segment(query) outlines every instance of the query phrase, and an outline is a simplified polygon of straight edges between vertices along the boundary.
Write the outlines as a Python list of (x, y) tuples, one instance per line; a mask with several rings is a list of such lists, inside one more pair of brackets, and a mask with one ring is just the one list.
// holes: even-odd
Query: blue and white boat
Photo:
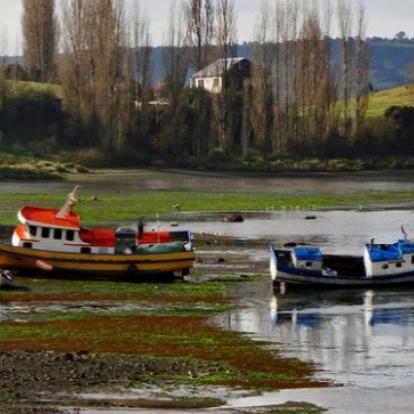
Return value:
[(318, 247), (306, 246), (300, 246), (279, 249), (270, 244), (271, 257), (270, 262), (270, 270), (273, 282), (300, 287), (315, 288), (319, 287), (332, 288), (366, 288), (385, 287), (401, 285), (414, 285), (414, 242), (406, 240), (401, 240), (392, 244), (377, 244), (373, 242), (365, 245), (364, 254), (360, 256), (338, 255), (324, 255)]

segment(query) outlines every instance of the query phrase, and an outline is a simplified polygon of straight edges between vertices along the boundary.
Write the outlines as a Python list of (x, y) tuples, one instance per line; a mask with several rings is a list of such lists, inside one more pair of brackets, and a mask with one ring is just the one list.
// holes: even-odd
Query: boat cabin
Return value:
[(80, 225), (80, 216), (72, 210), (77, 205), (76, 194), (77, 187), (69, 196), (67, 201), (61, 210), (32, 207), (25, 207), (18, 212), (18, 219), (20, 223), (15, 230), (12, 239), (12, 246), (46, 251), (70, 253), (111, 255), (112, 254), (132, 254), (141, 248), (151, 248), (155, 245), (179, 243), (188, 249), (192, 249), (190, 232), (159, 232), (144, 232), (142, 224), (138, 225), (136, 230), (132, 229), (96, 228), (85, 228)]
[(309, 247), (302, 247), (293, 249), (292, 256), (293, 265), (299, 269), (304, 269), (316, 271), (321, 271), (323, 266), (323, 258), (321, 252), (319, 248)]
[(56, 251), (70, 253), (97, 254), (115, 254), (115, 229), (110, 229), (93, 228), (89, 229), (80, 226), (79, 215), (71, 211), (67, 211), (63, 216), (59, 216), (60, 210), (54, 209), (43, 209), (35, 207), (24, 207), (18, 214), (18, 218), (21, 224), (16, 228), (12, 238), (13, 246), (49, 251)]
[(393, 244), (367, 244), (365, 248), (364, 260), (366, 271), (368, 277), (377, 276), (386, 276), (398, 273), (406, 273), (414, 271), (414, 243), (409, 242), (406, 240), (400, 240)]

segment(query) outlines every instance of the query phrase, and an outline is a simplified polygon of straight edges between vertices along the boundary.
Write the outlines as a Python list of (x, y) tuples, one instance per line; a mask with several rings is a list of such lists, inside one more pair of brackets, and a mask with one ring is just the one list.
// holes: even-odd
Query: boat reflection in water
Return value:
[(315, 363), (320, 369), (318, 377), (343, 384), (377, 388), (414, 386), (414, 289), (399, 290), (313, 291), (298, 292), (292, 291), (268, 297), (267, 305), (258, 302), (244, 309), (233, 312), (222, 322), (232, 329), (239, 331), (252, 333), (254, 338), (275, 343), (276, 348), (282, 350), (283, 355)]
[(273, 340), (283, 343), (288, 355), (316, 363), (326, 372), (321, 375), (349, 385), (384, 387), (414, 384), (414, 308), (413, 291), (393, 292), (367, 290), (352, 292), (329, 292), (273, 296), (271, 303), (271, 335)]
[[(370, 327), (383, 324), (408, 325), (409, 319), (405, 307), (375, 308), (374, 301), (375, 294), (373, 290), (368, 290), (359, 294), (363, 301), (362, 306), (364, 323), (366, 327)], [(287, 293), (282, 293), (278, 296), (274, 295), (271, 301), (271, 318), (273, 326), (280, 325), (286, 323), (290, 323), (297, 326), (301, 326), (313, 328), (319, 327), (324, 321), (322, 314), (318, 312), (312, 313), (312, 308), (307, 308), (302, 304), (300, 308), (288, 309), (279, 308), (279, 302), (283, 301), (283, 297)]]

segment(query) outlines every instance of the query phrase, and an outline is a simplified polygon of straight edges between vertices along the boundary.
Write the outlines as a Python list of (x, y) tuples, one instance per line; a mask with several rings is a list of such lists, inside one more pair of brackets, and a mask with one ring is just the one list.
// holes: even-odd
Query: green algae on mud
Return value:
[[(139, 217), (154, 217), (158, 214), (165, 215), (177, 212), (177, 205), (181, 211), (194, 212), (263, 211), (268, 210), (301, 209), (350, 208), (372, 203), (403, 202), (411, 202), (414, 198), (414, 192), (372, 192), (357, 194), (306, 196), (290, 196), (270, 193), (250, 192), (197, 191), (185, 190), (178, 191), (160, 190), (143, 190), (134, 192), (125, 193), (100, 195), (97, 200), (92, 194), (84, 193), (80, 196), (80, 202), (77, 209), (81, 214), (84, 223), (97, 224), (118, 223), (124, 221), (134, 221)], [(11, 193), (2, 193), (0, 204), (0, 223), (14, 225), (16, 221), (16, 212), (24, 205), (28, 204), (49, 207), (59, 207), (64, 203), (66, 196), (62, 194), (33, 194)]]
[[(64, 280), (51, 279), (15, 278), (15, 286), (24, 286), (25, 292), (17, 290), (0, 290), (0, 303), (23, 302), (141, 302), (180, 304), (193, 304), (200, 303), (224, 305), (232, 299), (226, 294), (220, 279), (209, 282), (197, 283), (180, 282), (176, 283), (137, 283), (98, 281)], [(237, 282), (233, 278), (233, 283)]]
[(253, 341), (241, 334), (226, 331), (211, 324), (207, 316), (181, 315), (167, 316), (159, 315), (155, 312), (143, 314), (137, 312), (133, 315), (123, 316), (89, 316), (81, 318), (50, 318), (46, 321), (0, 322), (0, 352), (12, 351), (53, 352), (63, 353), (83, 351), (95, 354), (135, 355), (140, 356), (174, 358), (190, 357), (194, 360), (202, 360), (219, 367), (217, 372), (196, 372), (185, 375), (164, 375), (160, 378), (152, 378), (159, 380), (186, 383), (220, 385), (235, 387), (262, 389), (296, 388), (321, 386), (323, 385), (311, 379), (313, 372), (312, 366), (293, 359), (283, 358), (264, 348), (265, 344)]
[[(227, 331), (212, 324), (210, 317), (231, 305), (231, 287), (234, 283), (226, 279), (226, 283), (210, 282), (156, 285), (146, 284), (116, 284), (120, 292), (130, 295), (127, 302), (157, 303), (160, 290), (163, 296), (162, 306), (148, 307), (144, 310), (137, 308), (129, 312), (109, 312), (104, 315), (85, 310), (74, 313), (43, 312), (43, 318), (32, 318), (28, 316), (23, 320), (12, 319), (0, 322), (0, 351), (58, 352), (63, 353), (85, 351), (96, 354), (127, 355), (148, 358), (165, 358), (191, 361), (190, 368), (183, 372), (165, 372), (151, 378), (143, 377), (143, 381), (158, 381), (176, 384), (180, 383), (196, 385), (221, 385), (245, 388), (264, 389), (310, 387), (323, 385), (311, 379), (314, 367), (297, 360), (282, 358), (274, 352), (264, 348), (266, 344), (253, 341), (244, 335)], [(107, 282), (67, 282), (43, 280), (29, 280), (28, 286), (37, 294), (52, 294), (64, 302), (68, 297), (92, 290), (103, 296), (115, 288), (114, 284)], [(187, 303), (183, 300), (184, 305), (177, 306), (177, 300), (185, 298), (201, 298), (199, 302)], [(15, 293), (10, 292), (1, 296), (3, 300), (10, 294), (12, 299)], [(199, 368), (201, 360), (209, 369)], [(214, 306), (207, 302), (218, 301)]]

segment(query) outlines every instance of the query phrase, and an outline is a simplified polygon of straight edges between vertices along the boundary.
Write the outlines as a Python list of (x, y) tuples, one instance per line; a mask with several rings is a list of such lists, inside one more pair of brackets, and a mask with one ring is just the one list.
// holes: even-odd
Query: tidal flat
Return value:
[[(224, 192), (185, 190), (144, 190), (126, 193), (94, 195), (95, 193), (82, 192), (77, 210), (81, 215), (83, 223), (91, 225), (99, 225), (134, 222), (140, 217), (148, 218), (154, 220), (158, 217), (165, 220), (184, 219), (186, 213), (192, 213), (195, 218), (200, 213), (255, 212), (301, 210), (307, 211), (329, 209), (361, 209), (374, 207), (378, 208), (403, 204), (410, 205), (414, 199), (414, 192), (372, 192), (356, 194), (303, 196), (299, 195), (282, 195), (270, 193), (248, 192), (236, 192), (228, 191)], [(12, 225), (16, 223), (16, 213), (23, 205), (35, 205), (40, 207), (61, 206), (65, 202), (66, 194), (64, 190), (59, 194), (52, 194), (9, 192), (3, 193), (0, 202), (0, 222), (4, 225)]]
[[(302, 177), (285, 175), (244, 177), (225, 174), (135, 171), (112, 171), (76, 176), (60, 183), (1, 182), (0, 217), (2, 224), (15, 224), (16, 211), (25, 204), (60, 207), (75, 184), (82, 184), (80, 211), (84, 225), (134, 224), (138, 217), (145, 217), (149, 229), (155, 228), (158, 213), (164, 228), (190, 229), (194, 232), (197, 251), (196, 267), (188, 279), (177, 283), (143, 283), (137, 284), (83, 281), (51, 281), (44, 279), (16, 279), (17, 289), (0, 293), (0, 364), (4, 378), (0, 388), (1, 413), (50, 413), (63, 412), (93, 414), (114, 408), (116, 412), (181, 412), (186, 409), (209, 413), (213, 405), (216, 413), (319, 413), (324, 411), (316, 406), (337, 407), (337, 402), (323, 396), (332, 391), (339, 398), (348, 388), (328, 387), (332, 381), (340, 385), (352, 375), (336, 356), (349, 348), (337, 341), (327, 347), (318, 330), (330, 326), (339, 337), (344, 330), (343, 322), (351, 305), (359, 326), (360, 309), (371, 296), (365, 292), (343, 306), (337, 297), (332, 298), (334, 309), (339, 302), (339, 317), (319, 316), (319, 295), (316, 301), (307, 295), (293, 296), (295, 306), (290, 310), (291, 296), (273, 296), (267, 263), (267, 244), (293, 241), (319, 244), (323, 249), (359, 252), (369, 234), (390, 242), (399, 237), (402, 223), (410, 234), (414, 187), (412, 174), (319, 175)], [(382, 322), (368, 333), (361, 332), (361, 343), (348, 354), (362, 357), (355, 362), (361, 370), (374, 358), (363, 359), (360, 346), (382, 349), (375, 341), (384, 326)], [(225, 222), (230, 212), (242, 212), (244, 223)], [(401, 337), (407, 335), (407, 327), (389, 319), (389, 327), (401, 329)], [(381, 371), (376, 365), (372, 372), (382, 372), (385, 382), (393, 368), (389, 364)], [(315, 307), (317, 315), (307, 319), (305, 305)], [(352, 406), (357, 389), (351, 389), (347, 405)], [(394, 398), (386, 383), (382, 385), (388, 398)], [(324, 358), (332, 348), (332, 367)], [(362, 385), (371, 384), (372, 375), (367, 373)], [(269, 392), (281, 389), (292, 390), (276, 394)], [(397, 297), (393, 296), (387, 306), (393, 306)]]
[(164, 219), (182, 220), (184, 216), (183, 212), (196, 214), (202, 212), (253, 212), (303, 210), (379, 208), (399, 206), (411, 206), (414, 195), (413, 172), (333, 173), (286, 174), (250, 174), (215, 172), (205, 172), (174, 170), (170, 171), (138, 170), (98, 170), (85, 174), (67, 174), (64, 181), (58, 182), (49, 181), (37, 182), (31, 180), (5, 181), (0, 182), (0, 223), (4, 225), (13, 225), (16, 221), (16, 211), (24, 205), (53, 206), (59, 208), (75, 185), (81, 185), (80, 202), (77, 209), (81, 214), (83, 223), (88, 225), (97, 224), (101, 225), (135, 221), (140, 217), (155, 219), (159, 215)]
[[(123, 283), (25, 278), (16, 278), (13, 289), (0, 291), (0, 364), (2, 371), (0, 382), (0, 407), (10, 413), (52, 413), (67, 409), (120, 409), (153, 410), (174, 409), (178, 410), (225, 406), (227, 398), (255, 394), (270, 390), (323, 387), (329, 386), (326, 381), (314, 380), (315, 366), (294, 358), (282, 357), (274, 347), (270, 348), (266, 342), (253, 340), (245, 333), (233, 332), (215, 323), (214, 318), (241, 307), (236, 299), (237, 291), (257, 280), (267, 280), (267, 276), (248, 274), (242, 276), (237, 267), (230, 271), (232, 256), (224, 253), (219, 261), (210, 247), (218, 242), (213, 238), (205, 236), (196, 241), (200, 250), (200, 258), (192, 276), (185, 280), (172, 283)], [(293, 408), (295, 413), (321, 413), (316, 406), (298, 403)], [(262, 412), (285, 413), (293, 407), (283, 405), (261, 408)], [(223, 412), (259, 412), (255, 411), (227, 409)]]

